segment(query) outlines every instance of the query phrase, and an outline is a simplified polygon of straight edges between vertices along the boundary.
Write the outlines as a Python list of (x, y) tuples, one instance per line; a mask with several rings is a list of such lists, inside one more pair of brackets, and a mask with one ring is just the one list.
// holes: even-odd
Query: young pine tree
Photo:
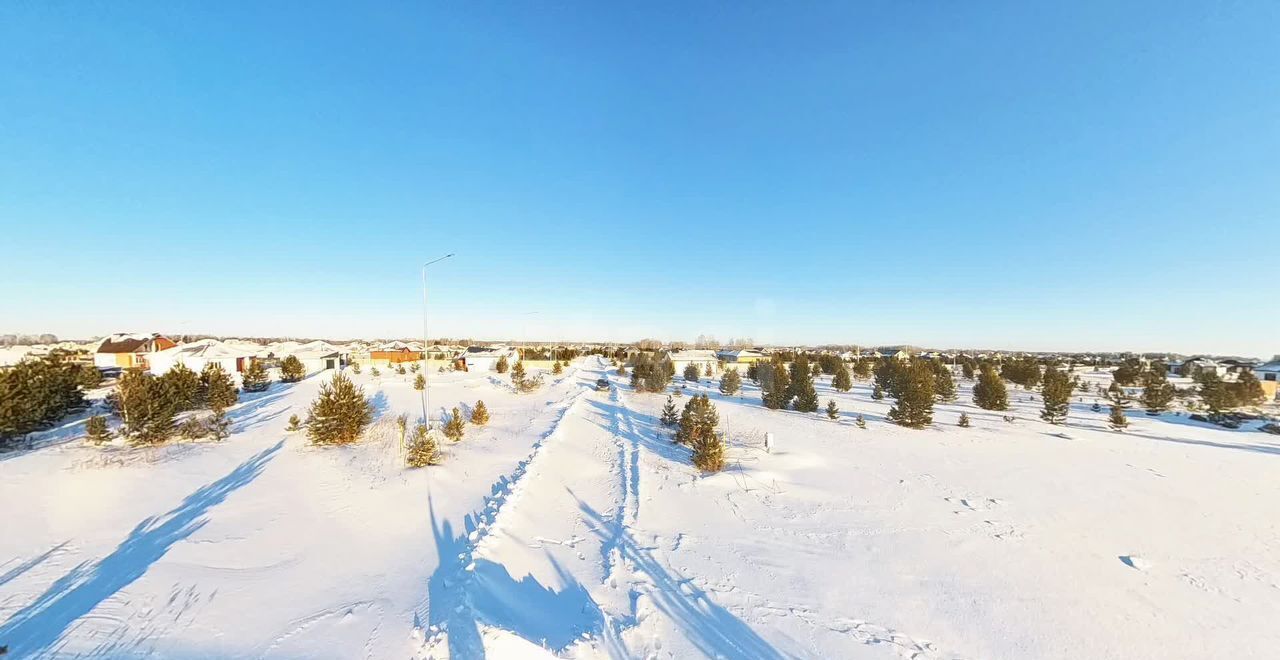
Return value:
[(714, 406), (705, 395), (695, 395), (686, 403), (683, 410), (678, 423), (678, 430), (675, 437), (676, 443), (691, 444), (693, 440), (703, 434), (712, 434), (719, 421), (718, 415)]
[(230, 376), (216, 363), (207, 363), (201, 374), (201, 387), (205, 405), (215, 412), (224, 411), (237, 403), (238, 399), (238, 393)]
[(873, 383), (873, 386), (871, 394), (871, 398), (874, 400), (883, 400), (885, 396), (884, 390), (879, 381)]
[(301, 420), (295, 413), (289, 417), (288, 422), (288, 426), (286, 427), (286, 431), (291, 432), (295, 432), (301, 430)]
[(402, 362), (396, 366), (396, 375), (406, 375), (406, 369)]
[(862, 414), (858, 414), (855, 418), (855, 424), (858, 428), (862, 429), (866, 429), (866, 423), (865, 419)]
[(359, 375), (361, 372), (361, 367), (360, 363), (356, 362), (352, 362), (350, 366), (353, 374)]
[(257, 360), (252, 360), (249, 367), (245, 372), (243, 376), (243, 389), (248, 392), (258, 392), (265, 391), (268, 387), (270, 383), (269, 377), (261, 361)]
[(482, 400), (478, 400), (472, 410), (470, 418), (470, 422), (478, 426), (482, 426), (488, 423), (490, 418), (487, 408)]
[(966, 428), (970, 427), (971, 424), (969, 416), (965, 413), (961, 413), (957, 424), (959, 427)]
[(94, 415), (89, 418), (86, 423), (86, 440), (95, 445), (102, 445), (111, 438), (106, 418), (100, 415)]
[(839, 410), (834, 400), (829, 400), (826, 409), (826, 413), (829, 419), (836, 420), (839, 416)]
[(76, 376), (76, 381), (82, 390), (90, 390), (101, 386), (102, 376), (98, 368), (92, 365), (82, 365), (79, 370)]
[(741, 388), (741, 378), (737, 369), (732, 368), (725, 371), (721, 379), (719, 386), (719, 391), (726, 396), (732, 396), (738, 393)]
[(693, 450), (692, 461), (695, 466), (706, 472), (715, 472), (723, 469), (725, 462), (724, 444), (716, 433), (718, 424), (718, 414), (706, 395), (692, 397), (686, 405), (681, 417), (679, 428), (676, 434), (676, 441), (690, 446)]
[(770, 409), (785, 409), (790, 402), (790, 394), (791, 388), (789, 374), (779, 356), (771, 363), (760, 368), (761, 389), (763, 404)]
[(1047, 366), (1043, 378), (1043, 409), (1040, 416), (1043, 420), (1052, 424), (1059, 425), (1066, 422), (1069, 406), (1070, 398), (1073, 388), (1071, 381), (1067, 374), (1052, 366)]
[(812, 375), (801, 372), (797, 374), (797, 380), (792, 380), (792, 390), (795, 396), (793, 406), (796, 411), (805, 412), (816, 412), (819, 407), (819, 400), (813, 382)]
[(686, 366), (683, 372), (684, 381), (697, 383), (701, 375), (700, 371), (696, 364), (691, 363)]
[(174, 399), (174, 403), (178, 412), (194, 409), (200, 405), (202, 385), (200, 376), (181, 362), (177, 362), (170, 370), (160, 377), (163, 385), (168, 389), (170, 394)]
[(501, 356), (496, 365), (496, 370), (498, 374), (506, 373), (508, 370), (510, 365), (506, 356)]
[(291, 383), (301, 381), (305, 375), (305, 368), (300, 359), (290, 354), (283, 359), (280, 366), (282, 382)]
[(986, 410), (998, 410), (1002, 411), (1008, 409), (1008, 400), (1007, 389), (1000, 375), (991, 366), (983, 366), (973, 390), (973, 399), (975, 404)]
[(454, 407), (450, 418), (443, 428), (444, 435), (454, 442), (461, 441), (465, 431), (465, 424), (462, 418), (461, 412), (458, 407)]
[(563, 373), (563, 368), (560, 362), (556, 361), (553, 365), (552, 370), (552, 374), (559, 375)]
[(370, 375), (376, 378), (380, 377), (381, 372), (376, 366), (370, 367)]
[(1110, 409), (1109, 424), (1112, 429), (1117, 431), (1121, 431), (1129, 425), (1127, 418), (1124, 411), (1124, 407), (1114, 402)]
[(1235, 406), (1254, 407), (1262, 405), (1265, 401), (1265, 392), (1255, 375), (1249, 371), (1243, 371), (1231, 388)]
[(759, 374), (760, 370), (758, 365), (754, 362), (748, 364), (746, 375), (754, 384), (759, 384)]
[(903, 379), (897, 383), (897, 398), (888, 415), (889, 419), (899, 425), (910, 428), (923, 428), (931, 424), (934, 398), (934, 373), (925, 363), (914, 363), (905, 370)]
[(422, 423), (415, 425), (406, 454), (406, 464), (412, 468), (418, 468), (440, 464), (440, 458), (437, 443), (431, 435), (427, 426)]
[(950, 402), (956, 400), (956, 388), (953, 376), (949, 367), (938, 362), (938, 366), (935, 368), (934, 381), (934, 393), (935, 397), (938, 402)]
[(837, 367), (832, 384), (834, 389), (843, 392), (847, 392), (851, 390), (852, 386), (852, 379), (849, 370), (843, 362)]
[(1155, 416), (1168, 410), (1175, 396), (1175, 387), (1169, 383), (1163, 372), (1152, 372), (1147, 373), (1141, 398), (1141, 402), (1148, 415)]
[(130, 369), (121, 376), (118, 388), (118, 400), (123, 424), (123, 433), (130, 438), (134, 444), (145, 445), (159, 444), (169, 440), (175, 429), (175, 417), (178, 406), (177, 398), (160, 379), (137, 369)]
[(679, 423), (680, 417), (674, 402), (672, 396), (668, 395), (666, 403), (662, 411), (660, 421), (664, 426), (673, 427)]
[(705, 365), (703, 375), (707, 378), (712, 378), (714, 374), (713, 369), (710, 363)]
[(307, 421), (307, 434), (313, 443), (319, 445), (348, 444), (356, 441), (372, 421), (373, 409), (364, 392), (343, 374), (337, 373), (330, 382), (322, 384), (318, 397), (311, 405)]
[(422, 373), (416, 374), (413, 384), (414, 390), (420, 391), (424, 390), (426, 385), (426, 381), (425, 377)]
[(1126, 409), (1131, 405), (1132, 401), (1127, 392), (1119, 383), (1113, 381), (1106, 391), (1104, 396), (1112, 403)]
[(1211, 414), (1216, 416), (1235, 407), (1235, 398), (1226, 383), (1214, 372), (1210, 371), (1201, 376), (1200, 394), (1202, 401)]

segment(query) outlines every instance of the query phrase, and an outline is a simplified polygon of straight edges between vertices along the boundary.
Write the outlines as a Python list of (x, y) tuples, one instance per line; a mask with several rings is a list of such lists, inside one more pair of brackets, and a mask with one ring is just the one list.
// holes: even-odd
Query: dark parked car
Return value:
[(605, 378), (601, 378), (596, 381), (595, 386), (596, 391), (605, 391), (609, 389), (609, 381)]

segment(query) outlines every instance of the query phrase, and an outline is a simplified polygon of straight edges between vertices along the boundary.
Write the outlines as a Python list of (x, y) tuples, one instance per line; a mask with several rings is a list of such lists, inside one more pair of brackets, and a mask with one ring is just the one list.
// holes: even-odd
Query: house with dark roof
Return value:
[(174, 341), (157, 333), (151, 334), (117, 334), (104, 338), (94, 351), (94, 365), (100, 368), (148, 368), (148, 357), (157, 352), (171, 348), (177, 345)]

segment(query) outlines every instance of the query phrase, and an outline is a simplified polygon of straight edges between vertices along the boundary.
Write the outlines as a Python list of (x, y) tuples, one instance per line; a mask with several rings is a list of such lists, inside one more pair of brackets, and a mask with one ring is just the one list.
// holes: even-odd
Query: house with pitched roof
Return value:
[(135, 334), (119, 333), (105, 338), (94, 348), (94, 365), (100, 368), (148, 368), (150, 355), (177, 346), (176, 342), (157, 333), (149, 334)]

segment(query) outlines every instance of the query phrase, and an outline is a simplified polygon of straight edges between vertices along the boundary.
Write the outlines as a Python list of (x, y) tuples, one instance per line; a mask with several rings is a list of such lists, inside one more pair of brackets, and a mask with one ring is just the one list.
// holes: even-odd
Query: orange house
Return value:
[(147, 356), (152, 353), (174, 347), (177, 343), (159, 334), (151, 335), (113, 335), (103, 340), (95, 352), (94, 365), (100, 368), (148, 368)]

